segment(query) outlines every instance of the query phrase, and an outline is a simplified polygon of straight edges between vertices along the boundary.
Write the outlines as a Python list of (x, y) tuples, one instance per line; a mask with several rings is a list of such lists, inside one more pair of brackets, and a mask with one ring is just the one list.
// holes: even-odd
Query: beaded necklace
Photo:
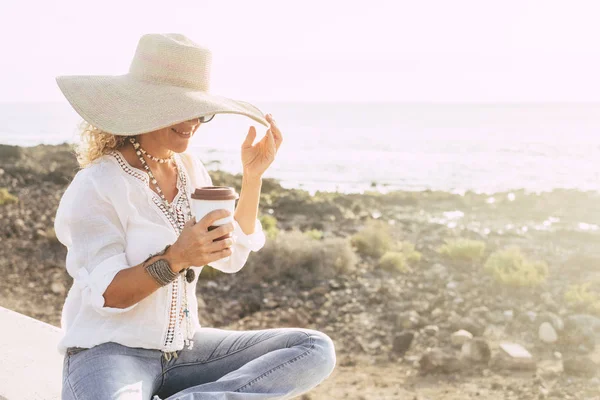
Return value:
[[(142, 155), (143, 154), (151, 158), (156, 161), (163, 163), (170, 161), (175, 161), (175, 156), (173, 153), (168, 159), (161, 159), (152, 156), (142, 149), (140, 144), (136, 141), (134, 137), (130, 137), (129, 140), (132, 144), (140, 161), (149, 175), (151, 182), (155, 185), (156, 189), (164, 203), (168, 212), (170, 213), (175, 221), (178, 220), (170, 204), (162, 192), (150, 168), (147, 164)], [(182, 313), (181, 318), (185, 317), (186, 325), (185, 345), (191, 350), (193, 347), (194, 341), (190, 340), (193, 336), (187, 300), (187, 285), (184, 281), (184, 292), (182, 308)], [(185, 279), (189, 284), (195, 279), (195, 271), (191, 268), (186, 268), (179, 272), (184, 273)], [(186, 188), (183, 186), (183, 193), (186, 203), (188, 221), (192, 217), (191, 212), (191, 206), (190, 206)], [(176, 161), (175, 164), (177, 169), (178, 177), (182, 173), (179, 169), (178, 163)], [(178, 227), (178, 233), (180, 234), (183, 228), (180, 224), (176, 224)], [(181, 325), (181, 319), (177, 322)]]
[(161, 163), (168, 163), (168, 162), (173, 160), (173, 158), (174, 154), (167, 158), (159, 158), (152, 155), (151, 155), (144, 150), (139, 143), (132, 138), (130, 138), (130, 142), (134, 144), (134, 148), (138, 149), (141, 153), (145, 155), (154, 161)]

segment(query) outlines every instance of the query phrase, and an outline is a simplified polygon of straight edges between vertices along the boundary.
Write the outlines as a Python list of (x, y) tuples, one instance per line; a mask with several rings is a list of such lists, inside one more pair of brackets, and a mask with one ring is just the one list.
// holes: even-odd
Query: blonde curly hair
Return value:
[(126, 143), (128, 136), (115, 135), (110, 133), (104, 132), (83, 119), (78, 125), (78, 129), (80, 138), (79, 142), (75, 144), (74, 148), (76, 157), (80, 167), (85, 168), (96, 159), (108, 153), (113, 150), (123, 147)]

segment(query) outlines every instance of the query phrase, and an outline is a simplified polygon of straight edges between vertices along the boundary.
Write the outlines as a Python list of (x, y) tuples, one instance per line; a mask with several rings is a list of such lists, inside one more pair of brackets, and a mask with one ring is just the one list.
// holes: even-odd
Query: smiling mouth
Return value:
[(176, 130), (173, 128), (171, 128), (172, 131), (182, 136), (188, 137), (191, 136), (191, 131), (187, 132), (183, 133), (185, 132), (180, 132)]

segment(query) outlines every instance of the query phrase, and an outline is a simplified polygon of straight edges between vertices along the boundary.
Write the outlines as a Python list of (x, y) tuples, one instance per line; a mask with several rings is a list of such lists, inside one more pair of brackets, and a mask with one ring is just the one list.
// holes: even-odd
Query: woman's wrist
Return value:
[(178, 273), (184, 269), (190, 267), (188, 263), (182, 260), (176, 248), (175, 249), (172, 244), (165, 252), (164, 257), (168, 262), (173, 272)]

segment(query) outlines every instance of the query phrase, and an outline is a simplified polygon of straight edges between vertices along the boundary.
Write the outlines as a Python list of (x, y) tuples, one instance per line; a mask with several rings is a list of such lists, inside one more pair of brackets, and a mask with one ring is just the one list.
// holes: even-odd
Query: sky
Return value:
[(119, 75), (127, 72), (140, 36), (146, 33), (181, 33), (212, 50), (211, 92), (249, 101), (319, 101), (476, 102), (600, 102), (600, 23), (600, 2), (571, 0), (452, 0), (328, 1), (324, 0), (282, 1), (203, 1), (125, 0), (83, 1), (4, 0), (0, 16), (0, 101), (65, 101), (53, 78), (58, 75)]

